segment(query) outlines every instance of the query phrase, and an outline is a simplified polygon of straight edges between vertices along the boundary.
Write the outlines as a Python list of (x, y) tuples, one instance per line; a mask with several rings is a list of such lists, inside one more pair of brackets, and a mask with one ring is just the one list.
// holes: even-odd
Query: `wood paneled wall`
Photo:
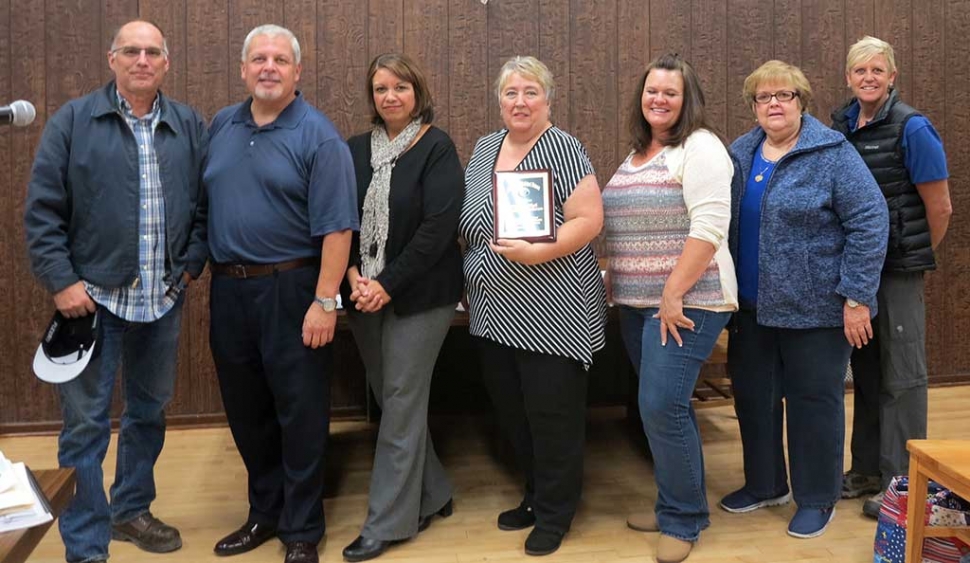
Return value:
[[(970, 53), (965, 34), (970, 25), (970, 3), (966, 0), (491, 0), (313, 0), (0, 0), (0, 102), (28, 99), (38, 107), (38, 120), (26, 129), (0, 129), (0, 301), (4, 307), (0, 329), (0, 429), (60, 420), (53, 391), (31, 377), (30, 363), (40, 332), (53, 310), (50, 299), (33, 281), (25, 256), (22, 222), (24, 196), (33, 154), (47, 116), (70, 99), (93, 90), (110, 77), (105, 56), (112, 30), (136, 16), (156, 21), (166, 32), (171, 52), (171, 69), (164, 88), (168, 95), (197, 107), (207, 118), (246, 95), (237, 70), (242, 40), (253, 26), (274, 21), (294, 30), (303, 46), (302, 92), (348, 135), (365, 129), (367, 119), (363, 80), (368, 62), (378, 53), (403, 49), (425, 64), (437, 103), (438, 125), (450, 133), (466, 162), (477, 137), (501, 126), (492, 85), (501, 62), (515, 54), (534, 54), (548, 64), (558, 80), (552, 113), (556, 123), (585, 142), (603, 185), (626, 153), (625, 115), (638, 76), (653, 55), (674, 50), (689, 58), (702, 76), (713, 120), (730, 139), (752, 127), (754, 117), (739, 97), (744, 76), (765, 60), (776, 57), (801, 66), (811, 82), (818, 102), (814, 113), (824, 121), (847, 94), (843, 76), (844, 54), (851, 43), (868, 32), (891, 42), (896, 49), (902, 98), (927, 114), (944, 137), (949, 158), (954, 215), (948, 237), (939, 251), (940, 269), (927, 278), (929, 371), (936, 382), (967, 380), (970, 372), (970, 226), (965, 219), (970, 207)], [(179, 420), (217, 416), (221, 409), (207, 345), (207, 287), (195, 284), (185, 316), (177, 396), (169, 412)], [(359, 382), (336, 382), (335, 407), (360, 409), (363, 394)], [(352, 356), (352, 342), (342, 346)]]

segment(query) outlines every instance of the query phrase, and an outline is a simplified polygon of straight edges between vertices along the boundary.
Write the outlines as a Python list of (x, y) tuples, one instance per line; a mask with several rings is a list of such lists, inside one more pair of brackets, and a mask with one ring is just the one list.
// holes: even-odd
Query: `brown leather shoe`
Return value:
[(144, 551), (155, 553), (165, 553), (177, 550), (183, 546), (178, 529), (164, 523), (149, 512), (146, 512), (127, 522), (112, 525), (112, 539), (130, 542)]
[(309, 542), (301, 542), (297, 541), (287, 545), (287, 550), (284, 563), (319, 563), (319, 559), (317, 549), (317, 545)]
[(276, 529), (266, 525), (247, 521), (241, 528), (221, 539), (215, 546), (213, 550), (216, 555), (225, 556), (240, 554), (250, 551), (261, 545), (270, 539), (276, 536)]
[(631, 529), (642, 532), (656, 532), (660, 530), (654, 510), (638, 512), (636, 512), (629, 515), (627, 519), (627, 526)]
[(666, 535), (661, 534), (659, 538), (657, 550), (657, 559), (658, 563), (679, 563), (687, 559), (693, 547), (693, 542), (685, 541)]

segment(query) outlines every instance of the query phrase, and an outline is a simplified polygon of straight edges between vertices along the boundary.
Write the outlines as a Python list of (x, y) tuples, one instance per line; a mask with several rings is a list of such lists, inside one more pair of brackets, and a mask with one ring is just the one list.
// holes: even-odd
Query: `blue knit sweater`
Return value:
[[(766, 186), (761, 208), (758, 264), (759, 268), (757, 322), (766, 326), (798, 329), (843, 326), (843, 303), (849, 297), (868, 306), (873, 316), (877, 313), (876, 295), (888, 239), (888, 213), (886, 204), (878, 186), (859, 154), (841, 133), (832, 130), (806, 113), (797, 144), (778, 163)], [(761, 128), (757, 127), (736, 140), (730, 147), (735, 169), (732, 185), (732, 218), (729, 240), (732, 256), (737, 257), (740, 205), (754, 156), (765, 136)]]

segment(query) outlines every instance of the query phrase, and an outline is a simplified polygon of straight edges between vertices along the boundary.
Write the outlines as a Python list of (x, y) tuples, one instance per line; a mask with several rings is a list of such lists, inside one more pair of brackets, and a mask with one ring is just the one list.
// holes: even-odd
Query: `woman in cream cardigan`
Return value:
[(700, 371), (737, 304), (735, 272), (726, 242), (730, 219), (730, 190), (733, 167), (723, 142), (708, 128), (701, 85), (693, 68), (677, 55), (664, 55), (651, 62), (640, 81), (640, 92), (633, 103), (630, 124), (633, 150), (604, 189), (603, 195), (609, 268), (607, 288), (613, 302), (619, 306), (622, 336), (640, 380), (638, 397), (641, 416), (655, 464), (658, 498), (654, 510), (629, 516), (628, 525), (639, 531), (660, 531), (656, 558), (662, 563), (680, 562), (687, 558), (701, 531), (709, 525), (700, 436), (690, 398)]

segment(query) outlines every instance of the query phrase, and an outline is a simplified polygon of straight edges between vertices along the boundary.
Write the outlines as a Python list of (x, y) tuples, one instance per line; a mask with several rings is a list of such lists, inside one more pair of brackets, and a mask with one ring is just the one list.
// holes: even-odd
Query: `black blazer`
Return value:
[[(462, 261), (458, 242), (458, 224), (464, 196), (463, 170), (453, 143), (445, 132), (432, 126), (410, 149), (400, 156), (392, 172), (389, 196), (389, 221), (384, 270), (376, 278), (392, 298), (391, 304), (398, 315), (407, 315), (460, 301), (463, 287)], [(365, 196), (372, 178), (370, 138), (369, 132), (351, 138), (348, 142), (353, 159), (358, 190), (358, 211), (362, 212)], [(353, 266), (360, 266), (360, 235), (355, 231), (349, 264)], [(349, 297), (351, 289), (345, 278), (340, 288), (345, 308), (353, 310)]]

